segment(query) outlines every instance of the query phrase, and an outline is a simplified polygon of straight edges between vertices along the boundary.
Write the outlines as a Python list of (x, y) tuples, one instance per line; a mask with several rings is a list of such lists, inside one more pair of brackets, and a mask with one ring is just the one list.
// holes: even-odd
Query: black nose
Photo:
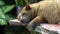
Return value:
[(24, 20), (21, 20), (22, 23), (24, 23)]

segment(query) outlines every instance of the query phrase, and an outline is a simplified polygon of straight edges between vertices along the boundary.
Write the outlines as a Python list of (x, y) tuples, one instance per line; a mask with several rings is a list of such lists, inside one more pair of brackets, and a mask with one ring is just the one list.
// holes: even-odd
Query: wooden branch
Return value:
[(24, 26), (23, 22), (22, 24), (18, 19), (15, 19), (7, 21), (9, 22), (9, 25), (14, 25), (19, 26), (20, 25)]
[[(39, 32), (43, 34), (45, 33), (52, 34), (57, 34), (55, 33), (60, 34), (60, 25), (56, 24), (40, 24), (40, 26), (37, 26), (35, 29), (36, 32)], [(20, 26), (24, 26), (23, 22), (22, 24), (18, 19), (12, 19), (14, 20), (9, 20), (9, 24), (11, 25)]]
[(40, 26), (37, 26), (35, 29), (35, 31), (43, 34), (60, 34), (60, 24), (40, 24)]

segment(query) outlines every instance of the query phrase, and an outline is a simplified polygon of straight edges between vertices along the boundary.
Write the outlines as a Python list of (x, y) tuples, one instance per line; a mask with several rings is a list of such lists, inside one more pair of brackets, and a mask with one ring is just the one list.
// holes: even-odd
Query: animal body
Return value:
[(53, 24), (59, 23), (60, 21), (60, 1), (58, 0), (53, 0), (55, 1), (51, 0), (44, 0), (42, 1), (41, 1), (37, 3), (31, 4), (24, 7), (21, 11), (18, 16), (18, 19), (23, 23), (27, 23), (27, 27), (29, 30), (33, 30), (33, 28), (41, 23), (43, 23), (47, 22)]

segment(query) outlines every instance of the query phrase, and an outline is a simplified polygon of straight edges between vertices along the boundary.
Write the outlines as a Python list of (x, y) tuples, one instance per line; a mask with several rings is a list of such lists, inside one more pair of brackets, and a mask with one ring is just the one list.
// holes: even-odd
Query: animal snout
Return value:
[(23, 19), (20, 20), (22, 21), (20, 22), (25, 23), (25, 20)]
[(23, 20), (20, 21), (23, 22)]

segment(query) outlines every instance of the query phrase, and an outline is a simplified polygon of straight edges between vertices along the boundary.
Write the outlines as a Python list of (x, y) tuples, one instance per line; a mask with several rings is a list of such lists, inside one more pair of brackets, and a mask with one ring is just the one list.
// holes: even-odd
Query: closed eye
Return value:
[(27, 15), (27, 13), (25, 12), (23, 13), (21, 14), (23, 15)]
[(25, 13), (21, 14), (24, 15), (25, 15)]

